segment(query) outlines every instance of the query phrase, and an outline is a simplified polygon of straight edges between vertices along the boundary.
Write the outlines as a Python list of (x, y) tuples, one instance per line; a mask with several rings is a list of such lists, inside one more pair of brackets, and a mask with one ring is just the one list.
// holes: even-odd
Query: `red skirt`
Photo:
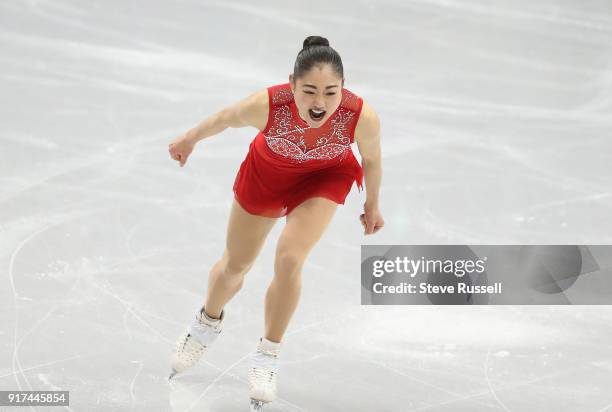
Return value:
[(311, 160), (301, 163), (291, 163), (282, 156), (272, 151), (268, 146), (263, 133), (259, 133), (250, 144), (248, 152), (237, 173), (233, 187), (235, 198), (244, 209), (251, 214), (276, 218), (285, 216), (301, 203), (312, 197), (323, 197), (331, 200), (339, 204), (343, 204), (355, 180), (361, 192), (363, 185), (363, 179), (362, 168), (350, 149), (348, 155), (342, 160), (337, 159)]

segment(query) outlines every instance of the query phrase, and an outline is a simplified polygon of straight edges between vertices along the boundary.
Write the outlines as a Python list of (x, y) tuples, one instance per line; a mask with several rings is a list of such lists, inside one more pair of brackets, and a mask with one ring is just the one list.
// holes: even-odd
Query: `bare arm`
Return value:
[(365, 229), (365, 235), (375, 233), (384, 226), (384, 220), (379, 208), (379, 194), (382, 177), (381, 152), (380, 141), (380, 122), (378, 116), (372, 108), (364, 101), (361, 113), (355, 131), (355, 138), (362, 160), (363, 173), (366, 185), (366, 201), (364, 205), (364, 213), (359, 217)]
[(260, 130), (264, 130), (268, 117), (268, 94), (267, 89), (263, 89), (245, 98), (239, 102), (220, 111), (212, 115), (186, 133), (192, 141), (197, 142), (203, 139), (217, 134), (230, 127), (237, 128), (252, 126)]
[(380, 137), (380, 122), (378, 116), (370, 106), (364, 101), (361, 114), (356, 127), (355, 134), (355, 138), (362, 160), (362, 164), (366, 186), (367, 200), (365, 202), (371, 205), (378, 205), (379, 195), (379, 191), (382, 175)]
[(267, 89), (263, 89), (247, 97), (239, 102), (220, 111), (210, 116), (193, 128), (173, 140), (169, 145), (169, 152), (173, 160), (179, 161), (181, 167), (185, 165), (187, 159), (198, 141), (219, 133), (230, 127), (237, 128), (251, 126), (263, 131), (267, 123), (269, 108), (268, 94)]

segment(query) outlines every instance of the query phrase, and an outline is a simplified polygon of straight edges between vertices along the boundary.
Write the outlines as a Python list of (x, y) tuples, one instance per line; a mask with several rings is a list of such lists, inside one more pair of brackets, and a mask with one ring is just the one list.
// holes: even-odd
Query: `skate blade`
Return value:
[(169, 374), (168, 381), (170, 381), (178, 372), (175, 370), (174, 369), (170, 375)]
[(264, 402), (260, 400), (255, 399), (251, 399), (250, 404), (250, 411), (255, 412), (262, 412), (264, 407)]

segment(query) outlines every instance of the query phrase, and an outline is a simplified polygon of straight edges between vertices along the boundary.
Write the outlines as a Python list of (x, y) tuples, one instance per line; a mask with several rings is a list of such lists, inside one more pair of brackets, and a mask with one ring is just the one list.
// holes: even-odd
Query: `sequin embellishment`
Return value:
[(265, 139), (268, 146), (272, 151), (284, 157), (292, 163), (301, 163), (311, 160), (330, 160), (335, 159), (344, 160), (350, 151), (351, 138), (350, 133), (354, 128), (355, 116), (356, 112), (347, 108), (356, 108), (358, 98), (348, 90), (344, 91), (340, 106), (321, 128), (305, 127), (295, 121), (290, 105), (293, 101), (293, 95), (291, 91), (286, 89), (277, 89), (272, 95), (272, 111), (271, 122), (265, 134)]

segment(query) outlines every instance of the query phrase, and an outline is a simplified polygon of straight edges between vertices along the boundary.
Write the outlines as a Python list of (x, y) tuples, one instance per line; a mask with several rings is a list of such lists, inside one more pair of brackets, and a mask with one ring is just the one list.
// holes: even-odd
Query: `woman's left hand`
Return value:
[(364, 206), (364, 213), (360, 215), (360, 220), (364, 228), (364, 234), (366, 235), (373, 234), (379, 231), (384, 225), (384, 220), (380, 211), (377, 205), (371, 206), (366, 203)]

